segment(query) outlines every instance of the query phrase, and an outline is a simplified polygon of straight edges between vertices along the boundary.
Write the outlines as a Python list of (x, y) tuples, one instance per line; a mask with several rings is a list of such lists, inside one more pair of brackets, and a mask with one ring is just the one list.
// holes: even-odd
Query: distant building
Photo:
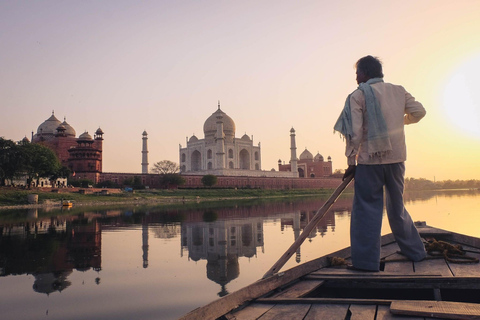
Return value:
[(311, 152), (306, 149), (301, 154), (299, 159), (297, 159), (296, 154), (296, 150), (295, 131), (293, 127), (290, 131), (291, 141), (291, 158), (289, 164), (283, 164), (281, 158), (278, 162), (279, 171), (287, 171), (298, 172), (298, 177), (303, 178), (313, 178), (328, 177), (332, 175), (332, 161), (330, 155), (327, 162), (324, 161), (324, 157), (319, 153), (314, 157)]
[(52, 115), (39, 126), (36, 134), (32, 134), (32, 143), (37, 143), (48, 147), (56, 154), (59, 159), (61, 164), (71, 170), (73, 179), (88, 179), (97, 182), (102, 171), (102, 158), (103, 136), (104, 133), (99, 127), (95, 132), (94, 138), (86, 131), (76, 139), (76, 133), (73, 127), (64, 120), (64, 122), (59, 121), (52, 111)]
[(220, 108), (220, 102), (218, 108), (212, 115), (207, 118), (203, 126), (204, 134), (204, 139), (200, 139), (194, 135), (186, 139), (186, 147), (179, 146), (179, 156), (180, 170), (182, 175), (201, 175), (210, 174), (221, 176), (282, 177), (294, 177), (295, 174), (285, 172), (269, 171), (265, 171), (261, 170), (261, 144), (254, 145), (253, 138), (245, 134), (240, 138), (235, 138), (235, 122), (224, 112)]
[[(328, 177), (332, 175), (332, 161), (330, 155), (325, 162), (324, 157), (319, 153), (314, 157), (311, 152), (306, 149), (302, 153), (299, 158), (296, 162), (298, 173), (300, 178), (315, 178)], [(292, 166), (291, 163), (287, 164), (282, 164), (281, 159), (278, 162), (279, 171), (290, 171)]]
[(180, 147), (180, 166), (182, 174), (204, 174), (208, 171), (214, 174), (224, 174), (242, 170), (242, 174), (248, 175), (248, 171), (261, 171), (261, 151), (260, 142), (257, 147), (253, 145), (253, 139), (246, 134), (239, 138), (235, 138), (235, 123), (226, 113), (221, 110), (219, 104), (217, 109), (205, 122), (203, 127), (205, 138), (200, 140), (194, 135), (187, 139), (185, 148)]

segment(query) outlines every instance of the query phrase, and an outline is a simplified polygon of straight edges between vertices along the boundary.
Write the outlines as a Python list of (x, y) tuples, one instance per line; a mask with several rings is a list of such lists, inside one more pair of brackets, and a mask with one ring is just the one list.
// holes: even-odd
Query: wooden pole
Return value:
[(304, 229), (300, 236), (296, 240), (290, 247), (270, 269), (265, 274), (262, 279), (264, 279), (277, 273), (284, 265), (296, 251), (312, 231), (325, 215), (341, 194), (353, 179), (355, 175), (351, 175), (346, 177), (333, 193), (330, 197), (320, 209), (318, 209), (314, 217)]

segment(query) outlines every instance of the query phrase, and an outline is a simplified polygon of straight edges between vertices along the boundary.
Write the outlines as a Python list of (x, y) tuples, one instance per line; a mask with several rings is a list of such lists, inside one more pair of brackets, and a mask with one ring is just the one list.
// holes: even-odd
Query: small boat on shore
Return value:
[(69, 208), (73, 206), (73, 201), (69, 200), (62, 200), (61, 205), (62, 203), (62, 207), (67, 208)]
[(399, 248), (392, 234), (382, 236), (381, 265), (381, 272), (365, 272), (347, 269), (346, 264), (350, 263), (350, 248), (346, 248), (300, 265), (285, 271), (271, 275), (237, 291), (192, 311), (179, 319), (185, 320), (192, 319), (218, 319), (223, 320), (264, 319), (368, 319), (480, 319), (480, 267), (478, 263), (480, 256), (480, 239), (428, 226), (423, 222), (416, 224), (420, 234), (425, 241), (428, 256), (425, 260), (418, 262), (410, 261), (399, 253)]

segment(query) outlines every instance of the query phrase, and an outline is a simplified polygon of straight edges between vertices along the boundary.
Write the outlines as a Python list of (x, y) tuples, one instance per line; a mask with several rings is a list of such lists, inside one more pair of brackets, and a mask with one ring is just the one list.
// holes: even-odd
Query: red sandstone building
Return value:
[(63, 123), (58, 120), (52, 111), (51, 116), (39, 126), (35, 135), (32, 134), (32, 142), (44, 145), (54, 151), (60, 161), (61, 165), (70, 169), (74, 179), (88, 179), (97, 183), (102, 172), (102, 157), (103, 131), (98, 127), (93, 138), (86, 131), (76, 139), (76, 133), (73, 127), (64, 120)]
[[(305, 149), (302, 153), (297, 161), (297, 168), (300, 178), (311, 178), (330, 177), (332, 174), (332, 163), (330, 155), (327, 162), (325, 162), (323, 157), (319, 152), (314, 158), (311, 152)], [(283, 164), (279, 159), (278, 166), (279, 171), (291, 171), (291, 163), (287, 164)]]

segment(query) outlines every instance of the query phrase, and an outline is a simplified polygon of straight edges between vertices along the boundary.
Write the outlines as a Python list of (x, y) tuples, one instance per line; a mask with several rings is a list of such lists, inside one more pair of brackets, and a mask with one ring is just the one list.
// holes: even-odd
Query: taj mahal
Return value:
[(297, 159), (295, 131), (292, 127), (290, 131), (290, 146), (291, 156), (288, 164), (282, 164), (280, 159), (278, 171), (265, 171), (261, 169), (261, 144), (254, 145), (253, 138), (245, 134), (240, 138), (235, 137), (236, 126), (234, 121), (220, 107), (218, 102), (218, 109), (207, 118), (203, 127), (204, 139), (200, 139), (194, 135), (186, 139), (186, 147), (179, 146), (179, 159), (181, 174), (186, 175), (198, 175), (211, 174), (221, 176), (277, 177), (300, 178), (318, 178), (332, 175), (332, 164), (330, 156), (326, 162), (319, 153), (314, 157), (306, 148)]
[(253, 137), (248, 136), (246, 133), (240, 138), (235, 137), (236, 129), (235, 122), (225, 112), (221, 110), (219, 101), (218, 109), (207, 118), (203, 125), (204, 139), (200, 139), (194, 135), (186, 139), (186, 147), (179, 146), (179, 161), (181, 174), (186, 175), (201, 175), (210, 174), (220, 176), (249, 176), (253, 177), (257, 176), (270, 177), (298, 177), (298, 172), (293, 171), (265, 171), (261, 170), (261, 144), (254, 145)]
[[(240, 138), (235, 138), (235, 123), (227, 114), (220, 109), (220, 102), (218, 108), (212, 115), (207, 118), (203, 126), (204, 135), (204, 139), (199, 139), (194, 135), (186, 139), (186, 147), (179, 146), (180, 160), (180, 167), (182, 174), (196, 174), (207, 171), (212, 174), (221, 175), (236, 175), (240, 171), (254, 171), (261, 172), (261, 148), (260, 143), (255, 147), (252, 138), (245, 134)], [(247, 172), (251, 175), (256, 175), (252, 172)]]

